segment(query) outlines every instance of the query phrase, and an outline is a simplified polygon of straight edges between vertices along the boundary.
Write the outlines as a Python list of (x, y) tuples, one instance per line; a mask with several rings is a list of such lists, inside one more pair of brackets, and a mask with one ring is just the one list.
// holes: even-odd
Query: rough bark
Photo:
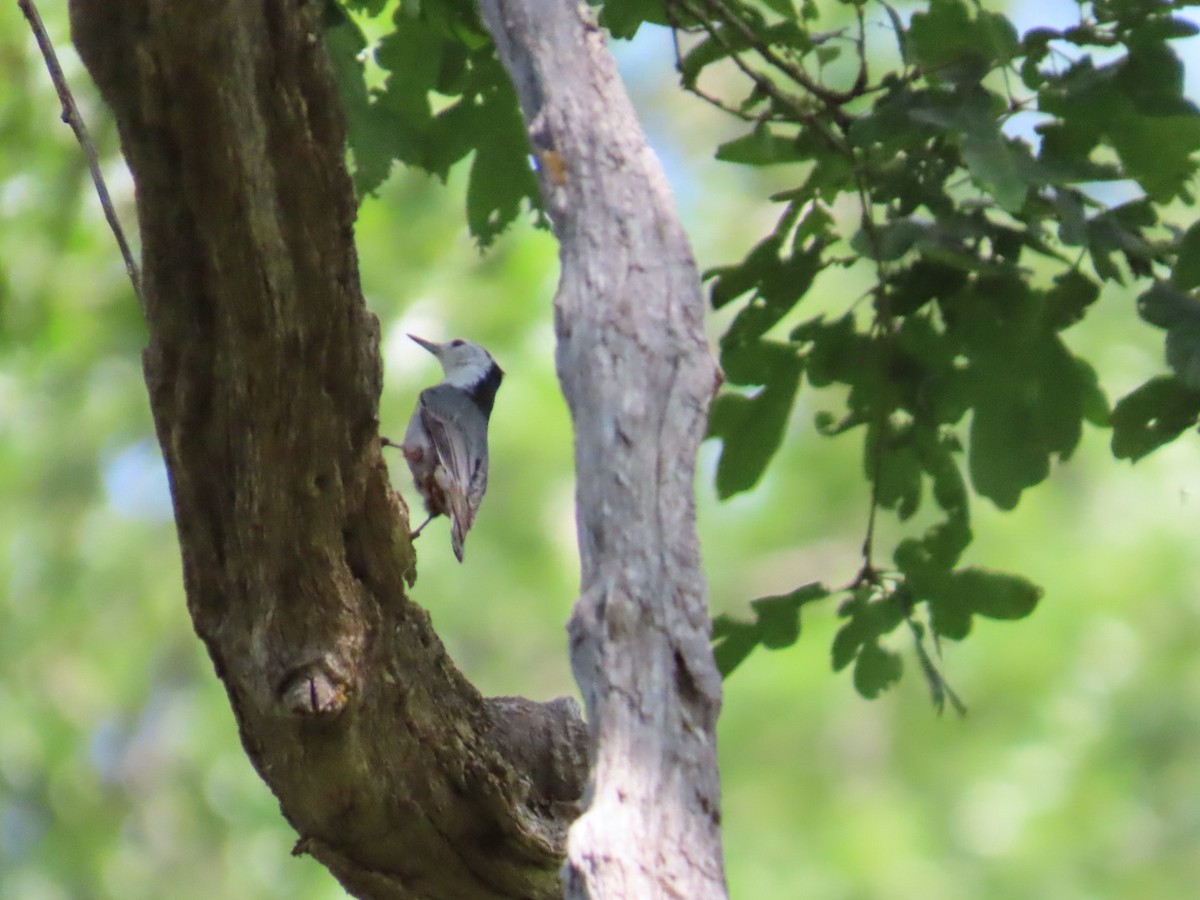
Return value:
[(362, 301), (353, 241), (354, 197), (343, 163), (344, 129), (319, 29), (320, 3), (276, 0), (71, 0), (73, 39), (116, 117), (136, 186), (149, 340), (143, 361), (152, 409), (171, 482), (190, 613), (228, 692), (246, 751), (301, 837), (296, 849), (315, 855), (357, 896), (381, 898), (556, 897), (565, 838), (585, 772), (586, 735), (572, 700), (540, 704), (514, 698), (486, 700), (454, 669), (424, 612), (405, 597), (415, 564), (403, 506), (392, 491), (379, 453), (377, 411), (381, 377), (377, 323)]
[(724, 897), (725, 891), (720, 836), (715, 727), (720, 701), (720, 680), (711, 654), (705, 582), (700, 567), (694, 515), (694, 463), (719, 374), (703, 337), (703, 300), (695, 264), (660, 165), (647, 145), (600, 32), (579, 0), (480, 0), (481, 10), (519, 94), (534, 154), (541, 160), (541, 191), (560, 243), (562, 275), (555, 303), (558, 373), (574, 420), (577, 479), (577, 522), (582, 565), (581, 593), (570, 623), (572, 665), (587, 705), (593, 763), (584, 814), (570, 829), (566, 894), (570, 897)]

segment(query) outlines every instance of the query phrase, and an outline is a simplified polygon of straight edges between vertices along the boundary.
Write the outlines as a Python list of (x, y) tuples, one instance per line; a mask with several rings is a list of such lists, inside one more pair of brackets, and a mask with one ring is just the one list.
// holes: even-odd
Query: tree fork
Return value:
[(71, 0), (74, 43), (117, 119), (123, 150), (136, 182), (148, 340), (143, 364), (156, 428), (169, 472), (190, 614), (228, 691), (244, 747), (301, 837), (296, 849), (321, 859), (351, 893), (370, 898), (550, 897), (560, 895), (559, 865), (586, 769), (586, 735), (573, 702), (483, 698), (452, 665), (423, 611), (405, 597), (415, 563), (402, 503), (391, 490), (379, 451), (377, 412), (381, 381), (377, 321), (362, 301), (353, 238), (355, 198), (344, 165), (344, 126), (320, 32), (320, 3), (273, 0)]

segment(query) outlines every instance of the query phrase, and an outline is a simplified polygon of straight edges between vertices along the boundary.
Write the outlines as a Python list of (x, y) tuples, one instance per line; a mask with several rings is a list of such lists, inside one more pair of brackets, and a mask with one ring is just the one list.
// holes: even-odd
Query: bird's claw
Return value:
[(414, 530), (410, 531), (409, 537), (410, 541), (415, 540), (434, 517), (435, 516), (431, 515)]

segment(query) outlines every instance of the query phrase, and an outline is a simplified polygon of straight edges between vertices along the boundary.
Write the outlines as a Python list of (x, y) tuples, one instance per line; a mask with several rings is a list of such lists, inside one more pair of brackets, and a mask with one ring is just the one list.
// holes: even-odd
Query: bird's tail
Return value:
[(452, 548), (458, 561), (462, 563), (464, 552), (463, 547), (466, 535), (473, 523), (474, 512), (466, 498), (451, 495), (448, 497), (449, 503), (449, 516), (451, 520), (451, 532)]

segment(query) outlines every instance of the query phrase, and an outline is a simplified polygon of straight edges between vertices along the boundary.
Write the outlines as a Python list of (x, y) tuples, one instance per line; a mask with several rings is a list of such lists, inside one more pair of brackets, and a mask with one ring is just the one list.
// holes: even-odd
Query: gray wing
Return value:
[(487, 418), (471, 399), (459, 390), (443, 384), (422, 391), (420, 398), (420, 412), (422, 423), (429, 437), (445, 480), (442, 485), (452, 523), (452, 542), (457, 557), (462, 560), (462, 543), (473, 522), (487, 485)]

